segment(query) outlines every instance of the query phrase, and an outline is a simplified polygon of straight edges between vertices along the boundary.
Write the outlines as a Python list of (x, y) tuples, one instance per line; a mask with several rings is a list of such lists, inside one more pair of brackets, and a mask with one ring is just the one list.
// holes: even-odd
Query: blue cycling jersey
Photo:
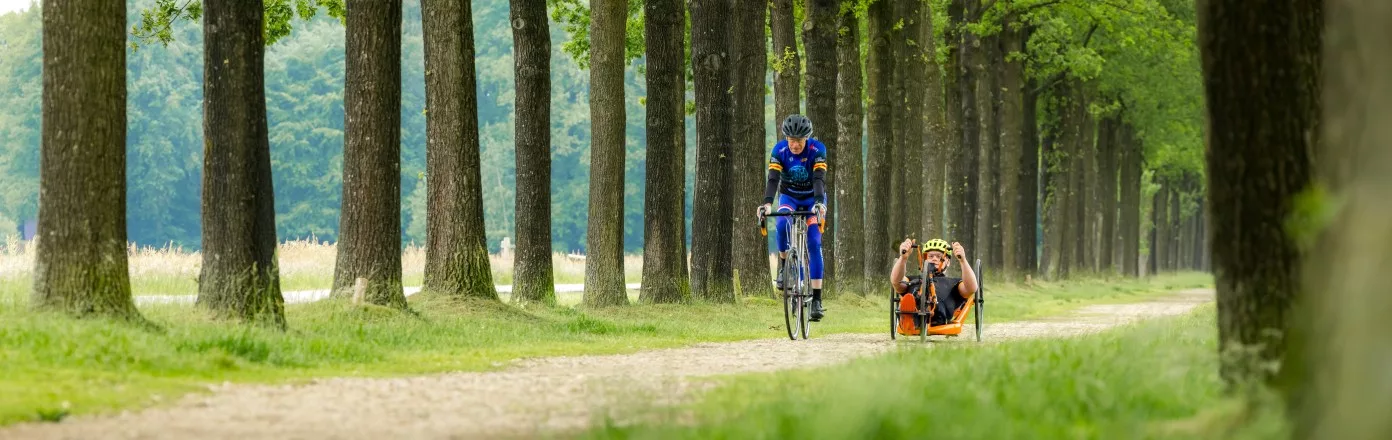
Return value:
[(786, 139), (776, 143), (771, 151), (768, 166), (770, 184), (765, 192), (765, 202), (772, 203), (774, 186), (781, 182), (781, 188), (778, 192), (799, 199), (814, 197), (819, 202), (825, 202), (825, 195), (822, 186), (822, 179), (828, 168), (826, 145), (814, 138), (809, 138), (802, 152), (794, 154), (789, 147)]

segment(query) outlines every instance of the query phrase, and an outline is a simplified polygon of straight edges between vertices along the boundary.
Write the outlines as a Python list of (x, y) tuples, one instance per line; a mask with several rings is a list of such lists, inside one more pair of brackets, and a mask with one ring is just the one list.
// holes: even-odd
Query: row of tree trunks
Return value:
[(893, 138), (894, 97), (891, 89), (893, 81), (892, 40), (895, 19), (893, 3), (887, 0), (872, 2), (868, 7), (868, 54), (866, 58), (867, 86), (869, 105), (867, 120), (868, 141), (867, 158), (867, 181), (865, 223), (865, 273), (872, 286), (880, 285), (873, 281), (886, 279), (892, 261), (884, 257), (892, 253), (890, 212), (895, 212), (890, 204), (891, 198), (891, 175), (894, 171), (891, 157)]
[(737, 2), (734, 19), (732, 75), (734, 98), (732, 173), (735, 191), (732, 215), (733, 268), (742, 295), (772, 297), (774, 293), (769, 261), (768, 240), (750, 222), (755, 207), (762, 204), (762, 189), (765, 184), (769, 147), (766, 142), (765, 101), (765, 76), (767, 69), (766, 23), (768, 6), (764, 1)]
[(865, 191), (862, 159), (863, 81), (861, 60), (859, 19), (855, 15), (855, 0), (842, 0), (838, 19), (839, 31), (836, 45), (838, 58), (837, 103), (838, 149), (830, 154), (837, 158), (829, 171), (837, 176), (837, 191), (832, 194), (836, 214), (834, 227), (840, 230), (832, 243), (837, 250), (833, 264), (840, 268), (836, 277), (832, 278), (837, 290), (865, 295), (869, 293), (870, 286), (866, 284), (865, 261), (866, 226), (865, 217)]
[(644, 0), (644, 35), (647, 54), (646, 67), (647, 104), (646, 109), (647, 157), (645, 175), (644, 228), (645, 246), (643, 260), (643, 279), (640, 301), (651, 303), (676, 303), (690, 296), (685, 245), (685, 176), (684, 42), (686, 15), (682, 0)]
[(730, 148), (731, 134), (730, 124), (733, 114), (730, 104), (729, 33), (730, 2), (723, 0), (693, 0), (688, 5), (692, 19), (692, 64), (696, 105), (697, 160), (694, 204), (703, 208), (694, 211), (692, 222), (692, 291), (695, 297), (706, 301), (726, 303), (734, 301), (732, 279), (731, 244), (726, 235), (731, 227), (731, 183), (729, 179), (731, 168)]
[(623, 208), (624, 196), (625, 126), (624, 83), (627, 0), (593, 0), (590, 4), (590, 72), (591, 158), (585, 278), (584, 304), (593, 308), (628, 304), (624, 276), (623, 243), (624, 229)]

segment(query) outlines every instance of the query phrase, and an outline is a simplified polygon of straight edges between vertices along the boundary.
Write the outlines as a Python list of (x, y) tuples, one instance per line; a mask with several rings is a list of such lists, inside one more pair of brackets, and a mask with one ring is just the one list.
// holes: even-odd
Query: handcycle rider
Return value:
[[(954, 242), (950, 245), (943, 239), (932, 239), (924, 243), (920, 248), (925, 266), (924, 270), (933, 270), (931, 284), (919, 286), (916, 292), (909, 292), (911, 277), (906, 276), (906, 264), (914, 243), (913, 239), (907, 239), (899, 245), (900, 254), (891, 270), (890, 281), (896, 294), (899, 298), (901, 312), (916, 312), (918, 305), (915, 295), (923, 295), (931, 289), (936, 295), (938, 304), (929, 318), (928, 327), (946, 324), (956, 310), (965, 304), (970, 296), (976, 292), (978, 287), (975, 273), (968, 263), (965, 251), (960, 243)], [(947, 277), (944, 273), (954, 257), (961, 266), (962, 278)], [(921, 323), (904, 320), (900, 320), (898, 329), (903, 333), (916, 333)], [(912, 279), (922, 279), (916, 275)]]
[[(767, 182), (764, 194), (764, 204), (757, 209), (761, 220), (766, 212), (770, 214), (776, 191), (778, 193), (779, 211), (813, 211), (818, 215), (808, 219), (807, 241), (812, 294), (810, 321), (820, 321), (825, 314), (821, 303), (823, 267), (821, 232), (814, 225), (826, 214), (824, 180), (828, 165), (826, 146), (819, 141), (810, 137), (813, 130), (811, 121), (803, 115), (794, 114), (787, 117), (781, 125), (781, 131), (785, 138), (776, 143), (772, 149), (767, 170)], [(780, 270), (784, 265), (790, 245), (788, 217), (778, 217), (776, 225), (776, 239), (779, 252)], [(781, 271), (778, 280), (783, 279)]]

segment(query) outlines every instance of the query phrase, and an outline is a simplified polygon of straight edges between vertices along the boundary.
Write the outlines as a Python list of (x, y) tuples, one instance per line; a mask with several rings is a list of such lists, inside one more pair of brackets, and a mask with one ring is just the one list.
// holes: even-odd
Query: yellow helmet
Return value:
[(952, 250), (948, 243), (942, 239), (931, 239), (923, 244), (921, 247), (922, 252), (926, 254), (927, 252), (936, 250), (942, 252), (948, 257), (952, 256)]

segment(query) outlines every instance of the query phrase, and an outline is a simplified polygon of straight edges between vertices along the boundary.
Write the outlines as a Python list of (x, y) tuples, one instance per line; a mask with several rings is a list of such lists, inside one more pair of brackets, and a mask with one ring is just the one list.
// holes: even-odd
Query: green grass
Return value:
[[(770, 299), (747, 299), (736, 305), (644, 305), (603, 310), (564, 308), (523, 310), (503, 304), (453, 301), (416, 295), (410, 299), (413, 314), (330, 301), (287, 306), (288, 332), (279, 332), (211, 320), (198, 308), (171, 305), (142, 307), (143, 316), (163, 329), (159, 333), (103, 320), (74, 320), (27, 310), (28, 284), (0, 282), (0, 425), (70, 413), (79, 414), (151, 405), (225, 381), (271, 383), (329, 376), (381, 376), (495, 369), (521, 357), (617, 353), (703, 342), (785, 337), (780, 304)], [(988, 321), (994, 322), (1062, 312), (1081, 303), (1132, 301), (1181, 288), (1210, 284), (1207, 275), (1185, 274), (1109, 283), (1094, 281), (1042, 284), (1029, 288), (1001, 286), (988, 295)], [(814, 334), (887, 331), (886, 301), (849, 296), (828, 302), (829, 319), (814, 326)]]
[[(588, 438), (709, 438), (754, 439), (939, 438), (962, 439), (1065, 438), (1128, 439), (1151, 438), (1284, 438), (1285, 426), (1275, 405), (1252, 405), (1222, 396), (1217, 370), (1215, 308), (1209, 303), (1187, 316), (1146, 321), (1099, 334), (1052, 340), (1030, 340), (980, 346), (973, 344), (938, 344), (931, 349), (906, 349), (837, 366), (787, 373), (741, 375), (720, 380), (720, 386), (689, 406), (652, 414), (657, 418), (636, 426), (621, 427), (611, 424), (580, 436)], [(670, 416), (687, 422), (674, 423)]]

